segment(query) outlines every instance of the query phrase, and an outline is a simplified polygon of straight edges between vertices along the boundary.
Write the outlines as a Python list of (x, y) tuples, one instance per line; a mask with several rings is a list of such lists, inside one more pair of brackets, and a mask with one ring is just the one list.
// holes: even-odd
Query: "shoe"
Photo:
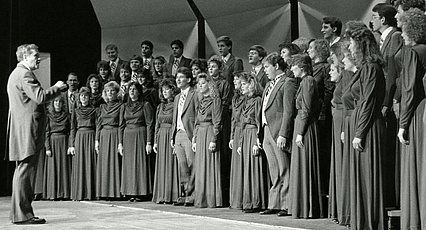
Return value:
[(261, 214), (259, 215), (268, 215), (275, 214), (279, 213), (279, 210), (272, 209), (268, 209), (259, 213)]
[(182, 206), (186, 203), (179, 202), (175, 202), (174, 204), (173, 202), (173, 206)]
[(194, 203), (186, 202), (184, 204), (185, 207), (189, 207), (194, 206)]
[(262, 211), (259, 209), (244, 209), (243, 212), (246, 213), (256, 213)]
[(278, 212), (277, 216), (281, 217), (282, 216), (289, 216), (288, 211), (286, 210), (280, 210), (282, 211)]
[(14, 222), (14, 224), (19, 225), (26, 225), (41, 224), (45, 224), (46, 222), (46, 220), (42, 218), (34, 217), (30, 219), (25, 221), (18, 222)]
[(129, 202), (136, 202), (136, 199), (132, 197), (132, 198), (129, 199)]

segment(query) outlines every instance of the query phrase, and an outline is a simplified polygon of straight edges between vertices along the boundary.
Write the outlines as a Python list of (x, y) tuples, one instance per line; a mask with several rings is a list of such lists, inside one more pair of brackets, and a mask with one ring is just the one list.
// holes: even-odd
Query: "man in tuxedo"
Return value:
[(323, 19), (321, 31), (323, 33), (324, 39), (326, 39), (329, 43), (330, 47), (340, 41), (340, 36), (342, 28), (342, 23), (340, 19), (336, 17), (324, 17)]
[(180, 197), (174, 205), (178, 205), (193, 206), (194, 200), (193, 194), (195, 186), (195, 154), (192, 150), (192, 141), (195, 122), (195, 118), (197, 114), (196, 108), (197, 102), (197, 95), (195, 89), (191, 86), (193, 83), (192, 73), (190, 69), (185, 67), (181, 67), (177, 70), (176, 79), (177, 86), (182, 92), (176, 96), (174, 102), (172, 130), (172, 137), (171, 144), (178, 159), (179, 175), (179, 180), (184, 191), (186, 197)]
[[(380, 33), (379, 46), (385, 63), (383, 68), (386, 81), (386, 87), (385, 96), (382, 107), (382, 114), (385, 119), (386, 125), (386, 144), (387, 142), (386, 157), (383, 158), (382, 170), (383, 175), (392, 175), (394, 171), (396, 162), (396, 147), (397, 121), (396, 116), (393, 110), (393, 99), (396, 89), (396, 77), (398, 73), (395, 72), (393, 66), (395, 62), (394, 57), (399, 48), (402, 44), (402, 37), (400, 32), (396, 30), (397, 22), (395, 17), (397, 10), (392, 5), (385, 3), (379, 3), (374, 6), (372, 10), (372, 16), (371, 23), (373, 31)], [(383, 181), (384, 189), (384, 207), (394, 207), (396, 204), (395, 181), (394, 177), (384, 177)]]
[(75, 108), (75, 106), (78, 100), (78, 90), (79, 82), (78, 77), (76, 73), (71, 72), (71, 73), (68, 74), (67, 80), (66, 82), (68, 86), (68, 90), (67, 91), (62, 93), (62, 97), (64, 98), (65, 106), (66, 106), (66, 110), (71, 114)]
[[(224, 78), (228, 81), (232, 88), (231, 93), (232, 91), (233, 92), (234, 83), (233, 85), (234, 76), (235, 71), (236, 72), (240, 72), (244, 70), (243, 65), (243, 63), (241, 59), (236, 57), (232, 54), (232, 49), (233, 43), (230, 37), (226, 36), (222, 36), (218, 38), (217, 39), (217, 43), (219, 51), (220, 54), (224, 63), (223, 74)], [(230, 101), (233, 95), (232, 92), (230, 95), (230, 100), (229, 98)]]
[(177, 69), (181, 67), (184, 67), (191, 68), (190, 64), (192, 60), (183, 56), (184, 45), (182, 41), (178, 40), (173, 40), (170, 45), (173, 53), (170, 56), (168, 66), (168, 72), (174, 77), (176, 77)]
[(143, 62), (141, 64), (142, 67), (148, 69), (153, 70), (153, 58), (154, 60), (153, 54), (153, 50), (154, 46), (152, 42), (148, 40), (144, 40), (141, 44), (141, 53)]
[(12, 207), (10, 218), (13, 224), (43, 224), (47, 221), (41, 218), (35, 217), (31, 204), (34, 196), (34, 190), (33, 186), (37, 169), (37, 163), (38, 157), (44, 147), (45, 127), (45, 103), (59, 95), (61, 90), (66, 88), (66, 84), (59, 80), (54, 86), (46, 90), (42, 88), (40, 83), (32, 71), (38, 69), (40, 62), (38, 47), (33, 44), (25, 44), (18, 47), (16, 52), (18, 64), (9, 77), (7, 88), (9, 103), (9, 111), (7, 131), (9, 160), (16, 161), (16, 166), (13, 178), (11, 203)]
[(130, 67), (132, 72), (131, 75), (131, 81), (136, 82), (137, 82), (138, 72), (142, 65), (143, 61), (143, 60), (140, 56), (136, 55), (133, 55), (131, 59), (129, 61)]
[(118, 47), (114, 44), (108, 44), (105, 49), (106, 52), (109, 59), (109, 63), (111, 71), (113, 78), (113, 80), (119, 83), (120, 81), (120, 66), (126, 62), (118, 57)]
[(276, 53), (271, 53), (265, 59), (263, 65), (267, 75), (270, 80), (266, 85), (262, 98), (261, 110), (257, 117), (260, 125), (258, 132), (258, 145), (262, 147), (267, 158), (272, 185), (269, 191), (268, 209), (260, 213), (262, 215), (276, 214), (279, 216), (284, 216), (288, 215), (289, 195), (289, 182), (290, 160), (291, 146), (295, 114), (295, 97), (298, 87), (297, 80), (288, 76), (284, 71), (287, 68), (283, 58)]
[(264, 70), (263, 63), (262, 65), (262, 60), (266, 57), (267, 53), (263, 46), (258, 45), (254, 45), (249, 48), (248, 59), (248, 61), (252, 66), (251, 74), (256, 77), (257, 80), (263, 91), (266, 85), (269, 80)]

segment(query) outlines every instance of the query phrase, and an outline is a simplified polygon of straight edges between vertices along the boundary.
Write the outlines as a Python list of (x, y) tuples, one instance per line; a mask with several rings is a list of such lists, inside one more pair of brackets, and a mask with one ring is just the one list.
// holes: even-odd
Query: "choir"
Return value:
[(248, 50), (248, 58), (251, 69), (244, 72), (242, 60), (232, 54), (232, 38), (223, 35), (216, 40), (220, 55), (214, 55), (208, 59), (190, 59), (182, 55), (184, 46), (180, 40), (171, 41), (171, 53), (168, 63), (163, 56), (153, 57), (153, 42), (146, 40), (141, 43), (141, 56), (135, 55), (127, 62), (118, 57), (118, 47), (112, 44), (105, 48), (109, 61), (97, 62), (97, 72), (88, 76), (86, 86), (78, 89), (79, 82), (75, 73), (70, 73), (67, 80), (70, 90), (55, 98), (48, 106), (46, 132), (45, 155), (39, 158), (38, 191), (46, 199), (59, 200), (126, 199), (132, 201), (152, 199), (154, 203), (193, 206), (197, 208), (227, 207), (249, 213), (272, 214), (297, 218), (328, 218), (341, 225), (356, 229), (385, 229), (386, 209), (401, 209), (401, 229), (424, 229), (426, 225), (426, 149), (424, 144), (426, 89), (426, 20), (424, 0), (396, 0), (394, 5), (379, 3), (372, 10), (371, 29), (362, 22), (350, 21), (344, 24), (336, 17), (323, 18), (321, 31), (325, 37), (311, 40), (301, 37), (294, 41), (279, 44), (277, 51), (269, 54), (261, 45), (253, 45)]

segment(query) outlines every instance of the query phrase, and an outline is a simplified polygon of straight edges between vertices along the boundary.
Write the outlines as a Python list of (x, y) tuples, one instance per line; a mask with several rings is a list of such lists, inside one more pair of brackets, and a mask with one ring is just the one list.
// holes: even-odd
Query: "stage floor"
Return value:
[(277, 217), (276, 215), (260, 216), (258, 213), (248, 214), (243, 213), (239, 210), (235, 210), (227, 208), (210, 209), (206, 208), (203, 209), (191, 207), (177, 207), (165, 204), (156, 204), (150, 201), (131, 203), (127, 201), (84, 201), (80, 202), (64, 201), (34, 201), (33, 205), (36, 215), (46, 219), (47, 223), (43, 225), (20, 226), (11, 224), (9, 219), (10, 201), (10, 197), (0, 197), (0, 229), (117, 229), (201, 229), (205, 230), (214, 229), (241, 229), (245, 230), (254, 229), (258, 230), (267, 229), (313, 229), (342, 230), (346, 228), (333, 223), (328, 219), (293, 219), (290, 217)]

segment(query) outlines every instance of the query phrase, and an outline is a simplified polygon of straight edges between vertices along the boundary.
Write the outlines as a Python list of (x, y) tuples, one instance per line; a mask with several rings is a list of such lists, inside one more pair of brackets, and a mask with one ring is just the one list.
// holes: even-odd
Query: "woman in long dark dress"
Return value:
[(342, 50), (348, 47), (349, 43), (349, 39), (343, 39), (337, 44), (331, 47), (330, 53), (331, 53), (329, 61), (330, 63), (330, 80), (337, 83), (333, 94), (332, 105), (332, 113), (333, 117), (332, 130), (331, 160), (330, 164), (329, 187), (328, 212), (328, 218), (330, 218), (337, 223), (342, 219), (342, 198), (346, 190), (342, 190), (342, 183), (344, 182), (342, 176), (343, 149), (344, 147), (341, 139), (341, 135), (344, 125), (344, 109), (342, 101), (342, 95), (350, 82), (352, 74), (344, 70), (344, 65), (342, 62), (344, 55)]
[(245, 100), (245, 96), (241, 94), (241, 82), (238, 73), (234, 78), (234, 95), (232, 99), (232, 113), (231, 130), (231, 134), (229, 144), (229, 148), (232, 149), (231, 163), (230, 176), (230, 208), (238, 209), (242, 209), (243, 203), (243, 154), (239, 154), (237, 151), (238, 147), (240, 146), (239, 143), (241, 131), (241, 125), (240, 120), (241, 110)]
[(64, 104), (64, 98), (60, 95), (52, 101), (49, 107), (46, 124), (46, 138), (45, 143), (46, 153), (45, 174), (43, 198), (52, 200), (57, 199), (70, 199), (70, 180), (71, 160), (68, 154), (69, 137), (70, 129), (70, 117)]
[(301, 78), (300, 86), (296, 95), (296, 103), (297, 115), (295, 121), (293, 137), (294, 141), (292, 149), (290, 172), (290, 202), (289, 212), (295, 218), (313, 218), (324, 217), (321, 193), (321, 180), (319, 160), (319, 145), (318, 118), (320, 110), (320, 106), (317, 86), (315, 80), (312, 76), (312, 66), (310, 57), (303, 54), (294, 55), (291, 61), (291, 70), (296, 78)]
[(425, 134), (426, 122), (425, 118), (426, 100), (425, 92), (426, 88), (426, 16), (419, 10), (410, 10), (404, 13), (404, 22), (402, 28), (402, 35), (407, 49), (404, 58), (403, 70), (401, 77), (401, 102), (400, 119), (398, 137), (401, 143), (402, 148), (401, 155), (401, 229), (424, 229), (426, 225), (426, 178), (424, 170), (426, 169), (426, 155)]
[(86, 88), (87, 86), (90, 90), (90, 99), (89, 103), (96, 108), (98, 108), (100, 105), (105, 103), (105, 102), (102, 96), (103, 86), (101, 83), (101, 79), (98, 75), (94, 74), (90, 74), (87, 79)]
[(104, 86), (103, 97), (107, 104), (101, 104), (98, 111), (96, 133), (95, 149), (98, 155), (97, 162), (96, 187), (96, 197), (109, 199), (110, 198), (120, 198), (120, 182), (121, 158), (119, 155), (119, 143), (122, 143), (119, 129), (120, 109), (122, 104), (118, 99), (119, 85), (115, 81), (111, 81)]
[(71, 119), (71, 130), (70, 137), (69, 152), (73, 157), (72, 165), (71, 188), (71, 200), (91, 200), (95, 198), (96, 174), (96, 163), (97, 159), (95, 149), (96, 114), (97, 110), (94, 106), (90, 104), (90, 89), (86, 87), (82, 87), (79, 92), (79, 98), (77, 103), (77, 107), (73, 112)]
[(150, 161), (149, 156), (152, 152), (152, 143), (151, 141), (154, 134), (154, 122), (153, 124), (154, 111), (148, 102), (142, 102), (142, 86), (137, 83), (132, 82), (129, 86), (129, 102), (125, 103), (121, 108), (120, 115), (120, 141), (118, 149), (120, 153), (123, 157), (122, 162), (122, 166), (121, 193), (130, 199), (130, 201), (135, 201), (135, 198), (147, 195), (152, 193), (152, 176), (150, 168)]
[(241, 111), (241, 132), (237, 154), (243, 155), (243, 160), (244, 164), (243, 169), (244, 174), (243, 179), (243, 209), (245, 213), (257, 212), (267, 208), (268, 196), (268, 190), (269, 192), (267, 170), (268, 166), (266, 161), (266, 157), (259, 147), (257, 141), (258, 137), (259, 119), (257, 119), (258, 114), (260, 114), (262, 101), (261, 95), (262, 95), (261, 86), (258, 82), (255, 76), (254, 76), (244, 72), (239, 75), (241, 82), (241, 89), (242, 93), (246, 98)]
[(354, 77), (358, 79), (350, 86), (350, 90), (355, 102), (355, 108), (351, 116), (351, 127), (353, 127), (354, 137), (348, 144), (352, 144), (354, 150), (350, 160), (350, 192), (351, 218), (350, 225), (351, 229), (383, 229), (383, 219), (384, 213), (382, 183), (381, 158), (385, 150), (384, 142), (385, 126), (381, 111), (381, 106), (383, 102), (385, 93), (385, 81), (382, 66), (383, 61), (379, 47), (372, 32), (366, 28), (360, 28), (350, 32), (350, 44), (349, 48), (355, 60), (356, 65), (358, 69)]
[(153, 195), (152, 201), (158, 203), (171, 203), (176, 202), (179, 196), (178, 165), (177, 158), (173, 151), (170, 144), (171, 136), (171, 132), (173, 117), (174, 102), (173, 101), (175, 97), (179, 92), (175, 82), (171, 79), (165, 79), (160, 84), (161, 95), (160, 96), (163, 102), (158, 106), (156, 114), (155, 137), (153, 151), (157, 154), (155, 172)]
[(200, 208), (209, 207), (211, 208), (223, 206), (221, 172), (221, 154), (218, 142), (219, 135), (222, 127), (222, 120), (221, 122), (222, 113), (221, 100), (218, 95), (214, 86), (214, 81), (206, 74), (202, 73), (198, 75), (199, 104), (197, 107), (197, 113), (194, 132), (194, 136), (192, 142), (192, 148), (195, 153), (195, 187), (194, 206)]

